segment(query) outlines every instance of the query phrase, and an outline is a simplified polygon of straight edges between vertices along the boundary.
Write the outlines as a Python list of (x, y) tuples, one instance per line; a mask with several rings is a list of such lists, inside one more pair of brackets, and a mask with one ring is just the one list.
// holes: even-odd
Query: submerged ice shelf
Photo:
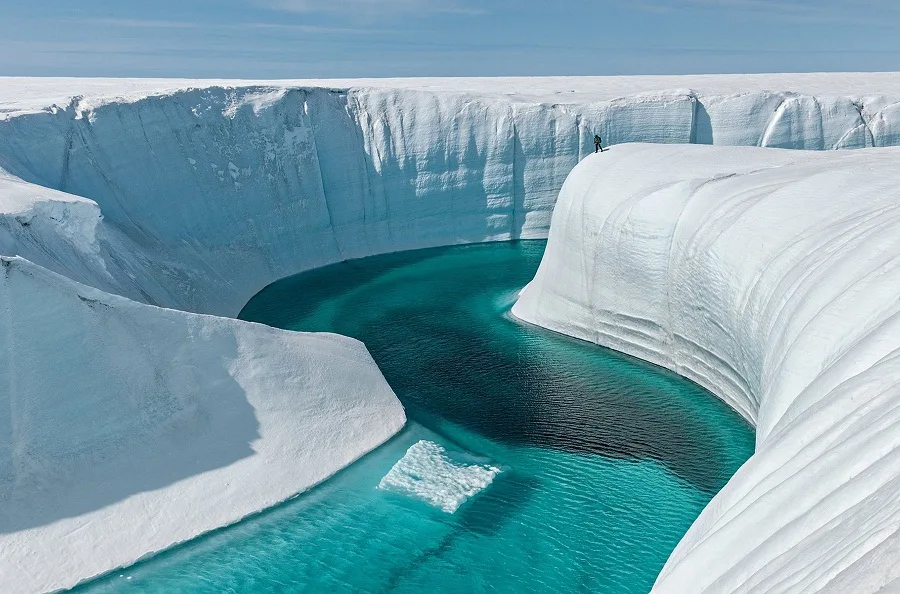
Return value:
[(453, 513), (470, 498), (489, 486), (502, 470), (494, 466), (475, 460), (461, 453), (452, 454), (439, 444), (430, 441), (420, 440), (411, 446), (403, 457), (391, 469), (379, 483), (378, 488), (397, 492), (421, 499), (447, 513)]
[(841, 153), (777, 151), (747, 148), (629, 145), (584, 160), (568, 178), (557, 202), (545, 257), (534, 280), (523, 291), (512, 312), (524, 320), (623, 351), (674, 370), (711, 390), (756, 424), (756, 452), (705, 509), (669, 559), (654, 588), (660, 592), (800, 591), (873, 592), (900, 584), (900, 505), (896, 497), (900, 472), (900, 318), (900, 148)]
[[(206, 382), (157, 355), (171, 346), (169, 337), (134, 331), (136, 324), (221, 326), (227, 348), (207, 339), (207, 329), (178, 337), (176, 344), (216, 361), (232, 379), (243, 361), (284, 374), (296, 364), (239, 350), (244, 335), (270, 336), (258, 327), (151, 307), (233, 316), (251, 295), (274, 280), (305, 269), (352, 257), (441, 244), (546, 236), (557, 193), (570, 170), (590, 151), (592, 134), (599, 132), (607, 143), (648, 142), (736, 144), (815, 149), (900, 145), (900, 74), (725, 76), (721, 77), (288, 82), (160, 81), (0, 78), (0, 254), (21, 258), (4, 260), (3, 322), (0, 329), (0, 422), (10, 429), (0, 437), (0, 495), (50, 506), (66, 487), (51, 480), (68, 463), (58, 452), (77, 451), (79, 463), (101, 471), (125, 462), (148, 434), (128, 428), (158, 426), (177, 436), (206, 414), (198, 402), (221, 395), (222, 384)], [(89, 564), (76, 554), (65, 568), (35, 557), (37, 575), (0, 570), (0, 590), (11, 580), (29, 590), (65, 586), (227, 521), (214, 514), (183, 534), (159, 529), (160, 543), (140, 543), (85, 521), (84, 509), (75, 506), (57, 528), (80, 535), (60, 556), (79, 550), (76, 540), (107, 542), (111, 554)], [(384, 383), (371, 379), (383, 406), (370, 427), (358, 427), (346, 441), (355, 454), (329, 461), (326, 476), (381, 441), (402, 424), (404, 415)], [(26, 405), (62, 393), (70, 403), (64, 418), (45, 423)], [(0, 533), (4, 565), (20, 567), (22, 532)], [(22, 323), (40, 318), (65, 320), (68, 333), (31, 334)], [(205, 480), (202, 472), (140, 495), (161, 502), (171, 500), (175, 486)], [(10, 296), (36, 277), (55, 280), (16, 302)], [(333, 363), (311, 364), (311, 387), (336, 372)], [(94, 405), (130, 399), (129, 406), (111, 406), (101, 425), (90, 413)], [(316, 389), (273, 388), (279, 397), (303, 400)], [(378, 373), (363, 349), (353, 356), (366, 378)], [(103, 358), (120, 363), (122, 381), (100, 382), (110, 371)], [(127, 476), (109, 470), (117, 489), (131, 494)], [(134, 383), (127, 380), (129, 360), (144, 362)], [(292, 356), (307, 361), (309, 349), (298, 338)], [(153, 524), (159, 517), (151, 508), (135, 521)], [(263, 388), (255, 378), (242, 385), (248, 395)], [(297, 492), (312, 484), (304, 478), (283, 490)], [(230, 488), (242, 493), (249, 483), (235, 476)], [(54, 536), (43, 532), (26, 541), (47, 544)], [(127, 337), (117, 342), (85, 339), (109, 334)], [(46, 452), (34, 444), (56, 441)]]

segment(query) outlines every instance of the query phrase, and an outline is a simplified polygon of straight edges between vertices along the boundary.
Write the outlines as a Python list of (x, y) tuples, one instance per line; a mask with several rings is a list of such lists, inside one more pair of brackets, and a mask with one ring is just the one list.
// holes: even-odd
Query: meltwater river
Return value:
[[(524, 241), (448, 247), (391, 254), (337, 264), (278, 281), (254, 296), (239, 317), (291, 330), (336, 332), (362, 339), (407, 410), (410, 423), (398, 437), (319, 487), (287, 503), (82, 587), (89, 592), (497, 592), (647, 592), (665, 561), (700, 510), (753, 452), (753, 428), (712, 394), (670, 372), (623, 355), (514, 321), (508, 313), (518, 290), (534, 276), (546, 242)], [(500, 471), (491, 484), (448, 513), (435, 503), (454, 494), (443, 491), (422, 496), (376, 487), (411, 446), (422, 442), (430, 447), (418, 452), (426, 458), (442, 448), (453, 458)], [(422, 473), (441, 472), (441, 465), (420, 459)]]

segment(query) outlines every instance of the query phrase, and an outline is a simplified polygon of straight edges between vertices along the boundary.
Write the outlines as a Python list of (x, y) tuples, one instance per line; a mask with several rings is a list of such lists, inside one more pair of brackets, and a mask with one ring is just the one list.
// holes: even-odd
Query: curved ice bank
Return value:
[(293, 333), (241, 321), (155, 308), (78, 284), (20, 258), (1, 257), (0, 262), (0, 425), (0, 590), (6, 592), (55, 590), (123, 565), (276, 504), (321, 481), (390, 438), (406, 422), (402, 407), (360, 341), (338, 335)]
[(64, 588), (267, 508), (313, 486), (387, 440), (405, 424), (405, 412), (362, 344), (347, 337), (290, 333), (247, 322), (158, 308), (77, 283), (44, 267), (52, 268), (107, 291), (166, 291), (165, 277), (139, 276), (145, 261), (138, 244), (103, 221), (96, 202), (25, 182), (0, 171), (0, 254), (23, 254), (31, 258), (0, 257), (0, 592), (31, 592)]
[(523, 291), (512, 312), (524, 320), (633, 354), (679, 372), (722, 397), (757, 425), (757, 451), (706, 508), (669, 559), (654, 588), (659, 592), (796, 591), (873, 592), (900, 579), (900, 477), (900, 186), (900, 148), (828, 153), (689, 146), (623, 145), (583, 161), (566, 180), (554, 213), (547, 250), (535, 279)]

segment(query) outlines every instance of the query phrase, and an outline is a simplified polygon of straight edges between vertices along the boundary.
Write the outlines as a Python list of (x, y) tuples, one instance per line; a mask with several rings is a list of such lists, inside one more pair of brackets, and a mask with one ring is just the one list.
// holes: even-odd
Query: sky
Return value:
[(581, 75), (855, 71), (900, 71), (900, 0), (359, 0), (45, 0), (0, 0), (0, 75), (231, 78), (329, 78), (354, 77)]

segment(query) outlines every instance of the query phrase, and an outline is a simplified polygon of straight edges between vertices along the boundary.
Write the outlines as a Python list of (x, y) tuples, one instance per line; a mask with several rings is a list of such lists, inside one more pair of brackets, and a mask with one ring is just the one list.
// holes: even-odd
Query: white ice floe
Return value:
[(457, 452), (449, 452), (442, 446), (431, 441), (421, 440), (409, 448), (405, 454), (380, 481), (378, 488), (396, 492), (420, 499), (431, 505), (451, 514), (470, 498), (489, 486), (502, 470), (489, 464), (476, 461), (472, 456)]
[(757, 425), (757, 450), (701, 514), (667, 562), (654, 587), (657, 592), (873, 592), (900, 584), (900, 335), (900, 148), (844, 152), (803, 152), (731, 147), (623, 145), (584, 160), (567, 178), (554, 212), (547, 249), (535, 279), (524, 289), (512, 312), (524, 320), (623, 351), (677, 371), (710, 389)]

